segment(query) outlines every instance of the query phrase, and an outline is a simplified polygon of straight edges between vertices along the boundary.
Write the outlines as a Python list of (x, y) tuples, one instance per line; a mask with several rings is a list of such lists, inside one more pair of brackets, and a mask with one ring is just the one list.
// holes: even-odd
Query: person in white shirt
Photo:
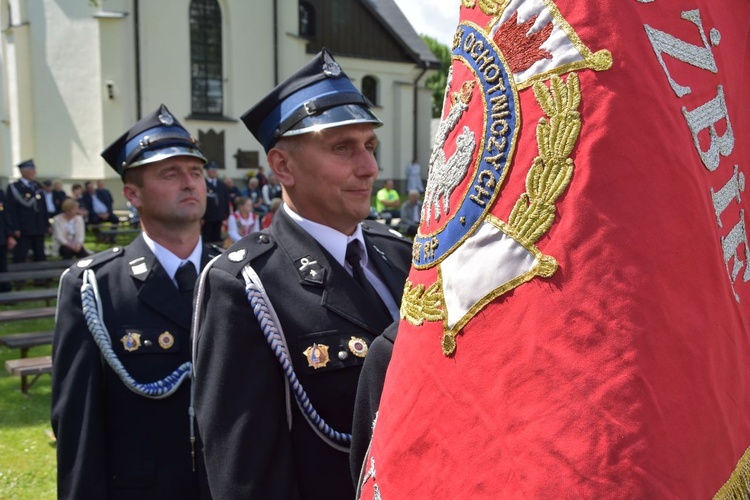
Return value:
[(53, 217), (53, 230), (52, 241), (55, 249), (63, 259), (84, 258), (90, 254), (83, 245), (85, 237), (85, 224), (83, 218), (78, 212), (79, 205), (77, 201), (71, 198), (67, 198), (62, 204), (62, 212)]
[(259, 230), (259, 216), (253, 212), (253, 205), (251, 199), (238, 196), (234, 199), (238, 210), (231, 213), (228, 219), (228, 232), (229, 244), (239, 241), (243, 237)]

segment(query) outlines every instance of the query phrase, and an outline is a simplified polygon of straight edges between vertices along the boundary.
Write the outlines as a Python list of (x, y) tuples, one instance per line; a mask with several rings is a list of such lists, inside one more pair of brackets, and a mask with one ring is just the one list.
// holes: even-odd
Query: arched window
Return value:
[(303, 1), (299, 3), (299, 26), (298, 28), (299, 36), (304, 37), (314, 37), (316, 32), (315, 28), (316, 24), (315, 13), (315, 8), (309, 3)]
[(371, 101), (373, 105), (378, 105), (378, 84), (377, 80), (373, 77), (368, 75), (363, 78), (362, 83), (362, 94), (366, 97)]
[(191, 79), (192, 97), (192, 114), (223, 115), (223, 81), (222, 58), (222, 21), (221, 10), (217, 0), (192, 0), (190, 4)]

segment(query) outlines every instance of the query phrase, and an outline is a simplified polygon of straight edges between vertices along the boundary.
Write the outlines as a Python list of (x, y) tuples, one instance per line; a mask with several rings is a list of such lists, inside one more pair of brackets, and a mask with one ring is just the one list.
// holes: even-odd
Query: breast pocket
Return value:
[(178, 332), (167, 329), (154, 327), (126, 327), (117, 330), (113, 335), (113, 348), (120, 359), (134, 356), (160, 354), (178, 354), (181, 350), (180, 336)]
[(324, 331), (305, 335), (296, 338), (295, 364), (306, 374), (324, 373), (351, 367), (361, 366), (365, 359), (371, 343), (374, 337), (370, 335), (364, 335), (360, 332)]

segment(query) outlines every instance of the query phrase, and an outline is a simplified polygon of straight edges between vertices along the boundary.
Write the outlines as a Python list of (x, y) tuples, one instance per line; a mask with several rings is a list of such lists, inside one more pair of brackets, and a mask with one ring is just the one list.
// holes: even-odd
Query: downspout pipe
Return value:
[(141, 119), (142, 115), (142, 93), (141, 70), (140, 39), (139, 12), (139, 0), (133, 0), (134, 26), (134, 47), (135, 69), (135, 85), (136, 115), (137, 121)]
[(279, 82), (279, 52), (278, 29), (278, 0), (274, 0), (273, 7), (273, 44), (274, 50), (273, 48), (274, 57), (273, 55), (274, 87), (276, 87)]
[(428, 66), (426, 62), (422, 62), (422, 70), (413, 82), (413, 117), (414, 115), (413, 124), (413, 150), (412, 157), (408, 160), (417, 159), (418, 153), (418, 99), (419, 81), (428, 70)]

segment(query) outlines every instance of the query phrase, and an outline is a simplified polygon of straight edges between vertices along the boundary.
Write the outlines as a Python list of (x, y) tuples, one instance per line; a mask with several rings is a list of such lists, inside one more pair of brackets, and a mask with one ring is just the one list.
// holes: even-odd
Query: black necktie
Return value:
[(197, 276), (197, 272), (195, 267), (191, 261), (187, 261), (179, 267), (175, 274), (175, 278), (180, 292), (185, 299), (192, 305), (193, 293)]
[(370, 302), (380, 309), (382, 313), (386, 315), (388, 319), (388, 324), (392, 321), (392, 317), (388, 309), (379, 294), (365, 276), (361, 263), (361, 249), (358, 240), (352, 240), (347, 246), (345, 261), (351, 266), (354, 279), (365, 291), (370, 297)]

